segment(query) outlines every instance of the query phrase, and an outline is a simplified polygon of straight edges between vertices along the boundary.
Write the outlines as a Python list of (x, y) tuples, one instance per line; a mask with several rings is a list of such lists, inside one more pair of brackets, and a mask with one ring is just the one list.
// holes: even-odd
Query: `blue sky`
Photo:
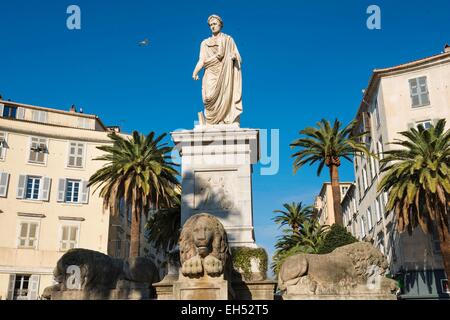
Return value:
[[(244, 112), (241, 118), (241, 127), (280, 129), (280, 168), (277, 175), (261, 176), (257, 165), (253, 181), (254, 216), (257, 242), (272, 253), (277, 229), (270, 219), (283, 202), (300, 201), (311, 205), (322, 184), (328, 180), (328, 172), (317, 178), (315, 168), (304, 167), (294, 177), (289, 143), (295, 139), (302, 128), (313, 125), (322, 118), (350, 121), (355, 114), (372, 69), (391, 66), (440, 52), (446, 42), (450, 42), (450, 26), (448, 22), (449, 0), (373, 1), (356, 0), (330, 1), (261, 0), (257, 1), (220, 0), (164, 1), (83, 0), (63, 1), (16, 0), (0, 2), (0, 40), (0, 92), (4, 98), (25, 103), (68, 110), (71, 104), (83, 107), (85, 113), (98, 114), (107, 125), (120, 125), (124, 131), (167, 132), (182, 128), (191, 129), (197, 113), (202, 110), (200, 84), (190, 78), (197, 59), (200, 41), (210, 35), (206, 20), (212, 12), (221, 15), (225, 23), (224, 32), (233, 36), (243, 59), (243, 100)], [(67, 30), (66, 25), (66, 9), (71, 3), (81, 7), (81, 30)], [(374, 3), (381, 8), (381, 30), (368, 30), (366, 8)], [(342, 180), (353, 180), (352, 165), (344, 164), (340, 172)], [(145, 38), (150, 39), (150, 46), (140, 47), (136, 43)]]

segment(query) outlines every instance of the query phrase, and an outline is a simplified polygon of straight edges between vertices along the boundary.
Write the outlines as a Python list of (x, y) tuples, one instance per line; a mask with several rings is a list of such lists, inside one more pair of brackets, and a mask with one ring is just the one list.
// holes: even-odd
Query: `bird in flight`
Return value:
[(139, 46), (144, 47), (142, 46), (147, 46), (150, 42), (146, 37), (145, 39), (139, 42), (138, 43)]

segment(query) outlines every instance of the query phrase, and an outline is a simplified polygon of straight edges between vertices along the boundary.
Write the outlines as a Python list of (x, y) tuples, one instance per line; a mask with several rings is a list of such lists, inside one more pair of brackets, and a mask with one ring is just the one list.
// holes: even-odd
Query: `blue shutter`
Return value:
[(3, 117), (4, 108), (4, 104), (0, 104), (0, 117)]

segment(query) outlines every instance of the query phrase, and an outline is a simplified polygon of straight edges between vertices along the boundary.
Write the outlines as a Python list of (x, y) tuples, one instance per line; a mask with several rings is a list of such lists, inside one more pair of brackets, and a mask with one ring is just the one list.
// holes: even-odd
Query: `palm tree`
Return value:
[(179, 195), (173, 207), (160, 209), (151, 214), (148, 220), (146, 227), (147, 239), (158, 251), (162, 251), (167, 255), (178, 243), (181, 227), (181, 195)]
[(126, 208), (131, 208), (132, 214), (131, 233), (130, 256), (135, 257), (139, 256), (140, 224), (142, 215), (146, 218), (150, 209), (171, 208), (176, 201), (177, 193), (179, 189), (179, 183), (176, 177), (178, 173), (170, 159), (170, 154), (172, 147), (167, 146), (167, 143), (161, 143), (166, 134), (161, 135), (155, 138), (155, 133), (151, 132), (146, 136), (135, 131), (130, 138), (125, 138), (113, 132), (108, 135), (114, 144), (96, 147), (106, 153), (94, 160), (106, 161), (105, 165), (91, 176), (88, 186), (98, 185), (94, 191), (100, 188), (100, 195), (103, 199), (103, 205), (105, 209), (109, 209), (114, 216), (118, 212), (120, 199), (124, 201)]
[(333, 203), (335, 218), (335, 223), (343, 225), (339, 179), (338, 168), (341, 163), (341, 158), (346, 159), (352, 163), (351, 157), (357, 152), (361, 152), (369, 156), (373, 156), (366, 147), (360, 140), (366, 133), (352, 134), (356, 124), (356, 120), (352, 121), (345, 127), (341, 129), (341, 123), (336, 119), (332, 128), (328, 120), (323, 119), (317, 123), (317, 127), (308, 127), (300, 131), (301, 137), (290, 144), (291, 148), (300, 147), (300, 151), (294, 153), (291, 157), (295, 157), (294, 164), (294, 174), (301, 167), (306, 164), (312, 165), (319, 162), (317, 173), (319, 177), (325, 164), (329, 168), (333, 198)]
[(276, 210), (273, 212), (281, 214), (271, 219), (276, 223), (282, 226), (288, 226), (295, 232), (299, 232), (301, 227), (304, 222), (312, 216), (313, 212), (313, 206), (303, 206), (301, 202), (297, 203), (293, 201), (291, 204), (287, 203), (283, 204), (283, 206), (287, 211), (280, 210)]
[(275, 245), (276, 251), (273, 257), (273, 262), (271, 266), (272, 270), (277, 273), (285, 259), (297, 253), (306, 253), (317, 254), (324, 241), (325, 237), (329, 230), (329, 226), (325, 225), (320, 225), (319, 221), (315, 218), (309, 217), (302, 224), (300, 228), (300, 232), (297, 232), (289, 228), (283, 230), (283, 235), (279, 237)]
[(438, 121), (436, 125), (426, 129), (420, 125), (417, 129), (413, 128), (400, 134), (406, 139), (402, 140), (397, 139), (391, 144), (401, 146), (401, 148), (384, 152), (381, 171), (385, 174), (378, 187), (379, 192), (389, 192), (389, 198), (386, 209), (394, 211), (399, 232), (408, 231), (409, 235), (418, 225), (425, 233), (429, 234), (437, 231), (446, 274), (450, 276), (450, 231), (449, 227), (450, 187), (450, 129), (444, 132), (445, 120), (443, 119)]

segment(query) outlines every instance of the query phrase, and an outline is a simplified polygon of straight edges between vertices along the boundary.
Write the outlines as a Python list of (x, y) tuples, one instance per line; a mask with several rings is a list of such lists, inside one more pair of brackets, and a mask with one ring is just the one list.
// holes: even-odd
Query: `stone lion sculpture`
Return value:
[(151, 288), (151, 284), (159, 281), (159, 273), (153, 261), (144, 257), (129, 258), (124, 260), (111, 257), (100, 252), (78, 248), (67, 251), (58, 261), (54, 271), (54, 277), (57, 284), (46, 288), (43, 295), (44, 298), (50, 299), (53, 291), (80, 290), (88, 291), (93, 290), (100, 290), (117, 289), (124, 286), (129, 285)]
[(278, 277), (278, 285), (283, 294), (293, 297), (306, 297), (310, 296), (318, 298), (322, 295), (336, 295), (351, 299), (352, 295), (361, 297), (365, 296), (370, 298), (370, 296), (385, 295), (389, 296), (397, 291), (397, 284), (394, 280), (384, 277), (388, 264), (381, 252), (368, 243), (358, 242), (341, 247), (328, 254), (298, 254), (290, 257), (282, 264)]
[(227, 272), (231, 258), (226, 232), (223, 226), (217, 218), (209, 214), (203, 213), (197, 214), (189, 218), (185, 223), (181, 232), (179, 241), (180, 253), (181, 271), (184, 276), (193, 278), (203, 276), (205, 273), (211, 276), (218, 276)]

